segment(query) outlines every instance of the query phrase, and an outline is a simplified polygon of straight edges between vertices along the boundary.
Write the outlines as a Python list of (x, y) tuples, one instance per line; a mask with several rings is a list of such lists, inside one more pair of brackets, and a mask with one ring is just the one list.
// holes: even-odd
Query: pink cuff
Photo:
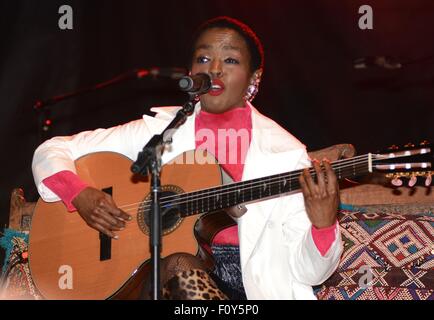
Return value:
[(316, 228), (312, 225), (311, 231), (312, 233), (312, 237), (315, 244), (322, 256), (326, 256), (325, 255), (332, 245), (336, 238), (336, 234), (337, 222), (338, 224), (337, 220), (336, 223), (330, 227), (318, 229)]
[(76, 209), (72, 203), (73, 199), (84, 189), (89, 186), (89, 185), (84, 182), (74, 173), (70, 171), (61, 171), (43, 180), (44, 185), (46, 186), (53, 192), (62, 200), (66, 207), (69, 212), (76, 211)]

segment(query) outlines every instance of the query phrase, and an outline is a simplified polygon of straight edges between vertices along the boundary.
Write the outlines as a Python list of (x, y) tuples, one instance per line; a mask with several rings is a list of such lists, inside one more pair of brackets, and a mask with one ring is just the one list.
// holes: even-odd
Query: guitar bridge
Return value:
[[(100, 261), (110, 260), (111, 258), (111, 243), (112, 239), (108, 236), (107, 235), (102, 233), (103, 232), (99, 232), (100, 248)], [(113, 187), (109, 187), (109, 188), (102, 189), (102, 191), (112, 196)]]
[(108, 236), (107, 235), (100, 232), (99, 231), (100, 247), (100, 261), (103, 261), (111, 259), (111, 243), (112, 239)]

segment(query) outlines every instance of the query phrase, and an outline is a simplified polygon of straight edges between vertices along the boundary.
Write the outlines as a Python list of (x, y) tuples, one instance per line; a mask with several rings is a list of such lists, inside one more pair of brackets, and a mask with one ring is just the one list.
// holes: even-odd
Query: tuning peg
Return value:
[(428, 187), (431, 185), (432, 181), (432, 175), (431, 173), (427, 173), (427, 175), (425, 181), (425, 186)]
[(413, 187), (417, 182), (417, 176), (413, 174), (412, 173), (410, 180), (408, 181), (408, 185), (409, 187)]
[(403, 183), (401, 179), (397, 176), (395, 176), (393, 180), (391, 182), (394, 186), (399, 187), (403, 185)]
[(406, 148), (413, 148), (416, 146), (412, 143), (410, 142), (406, 144), (403, 146)]

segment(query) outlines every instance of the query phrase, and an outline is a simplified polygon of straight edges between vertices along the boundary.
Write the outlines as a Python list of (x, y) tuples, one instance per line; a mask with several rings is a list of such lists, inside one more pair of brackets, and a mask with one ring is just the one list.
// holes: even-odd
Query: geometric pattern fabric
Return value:
[(340, 210), (338, 217), (340, 226), (344, 251), (339, 266), (333, 275), (320, 286), (314, 288), (318, 299), (325, 300), (434, 300), (434, 217), (433, 210), (416, 214), (405, 214), (398, 212), (382, 211), (380, 205), (377, 210), (360, 208), (348, 207), (344, 210)]

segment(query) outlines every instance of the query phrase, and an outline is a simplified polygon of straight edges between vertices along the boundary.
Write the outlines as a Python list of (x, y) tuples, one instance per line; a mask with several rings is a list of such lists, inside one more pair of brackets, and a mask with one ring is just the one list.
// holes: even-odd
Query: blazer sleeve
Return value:
[[(339, 225), (335, 228), (335, 240), (330, 247), (326, 254), (322, 256), (315, 244), (313, 240), (311, 231), (312, 225), (307, 215), (304, 203), (304, 199), (302, 193), (297, 194), (286, 198), (287, 203), (283, 206), (290, 209), (285, 222), (282, 227), (285, 250), (288, 253), (287, 258), (288, 266), (293, 278), (299, 282), (311, 286), (318, 285), (324, 282), (337, 268), (342, 251), (341, 239)], [(311, 165), (307, 153), (304, 152), (297, 165), (297, 169), (301, 169)]]
[(107, 151), (116, 152), (124, 155), (135, 161), (138, 153), (144, 145), (151, 138), (151, 133), (143, 119), (139, 119), (126, 124), (106, 129), (99, 129), (92, 131), (86, 131), (70, 136), (61, 136), (52, 138), (44, 142), (35, 150), (32, 162), (32, 169), (35, 183), (40, 195), (45, 201), (52, 202), (60, 200), (58, 196), (51, 191), (42, 181), (46, 178), (61, 171), (67, 170), (76, 173), (74, 161), (84, 155), (95, 152)]

